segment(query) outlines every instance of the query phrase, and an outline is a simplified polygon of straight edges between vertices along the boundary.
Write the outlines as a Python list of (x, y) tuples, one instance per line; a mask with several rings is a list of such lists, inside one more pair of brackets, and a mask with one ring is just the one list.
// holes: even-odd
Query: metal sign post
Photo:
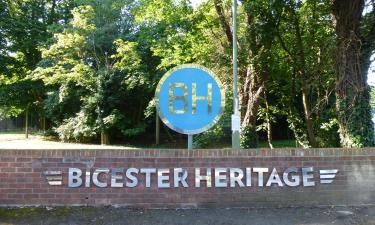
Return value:
[(155, 126), (156, 130), (155, 128), (155, 144), (158, 145), (160, 144), (160, 123), (158, 114), (158, 110), (156, 108), (156, 114), (155, 118), (156, 117)]
[(239, 149), (240, 147), (240, 114), (239, 110), (238, 89), (238, 64), (237, 57), (238, 59), (237, 37), (237, 0), (233, 0), (232, 8), (233, 14), (233, 47), (233, 97), (234, 113), (232, 116), (232, 148), (235, 149)]
[(193, 148), (193, 135), (188, 135), (188, 150), (192, 150)]
[(186, 64), (174, 68), (165, 74), (160, 81), (157, 87), (155, 95), (157, 111), (164, 124), (176, 132), (188, 135), (188, 148), (190, 151), (193, 147), (193, 135), (201, 133), (212, 127), (219, 119), (224, 110), (225, 99), (225, 95), (220, 82), (212, 72), (206, 68), (195, 64)]

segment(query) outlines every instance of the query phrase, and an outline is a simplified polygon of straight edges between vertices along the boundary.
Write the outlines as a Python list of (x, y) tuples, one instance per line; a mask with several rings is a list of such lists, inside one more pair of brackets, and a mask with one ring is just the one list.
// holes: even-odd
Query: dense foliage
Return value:
[[(166, 71), (177, 65), (185, 63), (199, 63), (209, 68), (217, 74), (225, 87), (228, 103), (224, 115), (219, 123), (209, 131), (196, 137), (195, 146), (200, 147), (211, 147), (226, 140), (230, 142), (230, 118), (232, 107), (232, 43), (231, 0), (207, 0), (195, 7), (189, 0), (26, 0), (9, 1), (0, 0), (0, 118), (15, 117), (30, 113), (35, 114), (41, 121), (41, 128), (46, 129), (63, 141), (98, 142), (105, 144), (112, 142), (127, 142), (153, 133), (155, 116), (153, 96), (157, 82)], [(273, 1), (259, 0), (240, 0), (238, 20), (239, 78), (240, 87), (239, 94), (242, 124), (241, 141), (243, 147), (248, 148), (256, 147), (259, 139), (266, 139), (272, 149), (272, 139), (294, 139), (302, 147), (364, 147), (374, 145), (374, 134), (370, 108), (370, 90), (366, 80), (374, 49), (375, 31), (374, 0), (341, 1), (315, 0), (300, 1), (296, 0)], [(177, 134), (163, 130), (169, 139)]]

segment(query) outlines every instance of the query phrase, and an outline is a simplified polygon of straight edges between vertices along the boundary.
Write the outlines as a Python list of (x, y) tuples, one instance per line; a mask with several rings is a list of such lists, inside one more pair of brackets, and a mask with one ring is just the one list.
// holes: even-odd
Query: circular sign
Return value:
[(197, 134), (205, 131), (212, 127), (219, 119), (223, 112), (225, 101), (225, 95), (220, 82), (212, 72), (206, 68), (195, 64), (185, 64), (174, 68), (169, 71), (163, 76), (158, 85), (156, 91), (156, 105), (160, 118), (168, 127), (177, 132), (190, 135)]

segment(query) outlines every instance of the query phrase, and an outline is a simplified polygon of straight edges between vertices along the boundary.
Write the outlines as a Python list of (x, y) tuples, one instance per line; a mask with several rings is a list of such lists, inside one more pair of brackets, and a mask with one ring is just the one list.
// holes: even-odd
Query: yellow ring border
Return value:
[[(184, 64), (175, 67), (171, 69), (166, 73), (163, 76), (160, 80), (157, 86), (155, 93), (155, 101), (158, 114), (162, 121), (171, 129), (179, 133), (190, 135), (198, 134), (206, 131), (216, 124), (218, 122), (224, 111), (225, 105), (225, 94), (222, 83), (221, 82), (213, 72), (207, 68), (197, 64)], [(187, 68), (194, 68), (202, 70), (208, 73), (216, 82), (219, 87), (221, 95), (221, 101), (220, 110), (216, 117), (210, 123), (203, 127), (199, 129), (191, 130), (186, 130), (178, 128), (172, 125), (164, 116), (160, 109), (159, 103), (160, 91), (161, 87), (166, 80), (167, 79), (175, 72), (178, 70), (182, 69), (186, 69)]]

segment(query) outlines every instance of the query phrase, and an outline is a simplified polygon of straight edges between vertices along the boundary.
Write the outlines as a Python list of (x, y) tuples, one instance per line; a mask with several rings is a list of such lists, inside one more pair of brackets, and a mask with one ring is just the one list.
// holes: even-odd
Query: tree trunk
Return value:
[(267, 131), (267, 138), (269, 147), (272, 149), (274, 148), (272, 144), (272, 121), (270, 113), (270, 109), (269, 107), (267, 95), (265, 91), (264, 90), (264, 95), (266, 110), (266, 115)]
[(48, 22), (47, 20), (48, 25), (52, 25), (56, 20), (56, 12), (55, 12), (57, 4), (56, 6), (56, 0), (52, 0), (51, 3), (52, 7), (51, 5), (51, 9), (48, 17)]
[(313, 125), (312, 117), (310, 107), (311, 107), (309, 97), (307, 86), (307, 82), (306, 81), (308, 78), (306, 71), (307, 69), (306, 65), (305, 52), (300, 26), (300, 20), (298, 15), (292, 9), (292, 13), (294, 16), (294, 23), (296, 35), (297, 55), (297, 61), (298, 71), (301, 78), (301, 87), (303, 107), (308, 139), (311, 147), (318, 147), (314, 132)]
[[(369, 65), (362, 56), (364, 51), (369, 49), (362, 49), (365, 45), (367, 37), (364, 39), (360, 32), (362, 14), (364, 7), (364, 0), (333, 0), (333, 7), (334, 23), (338, 40), (337, 42), (336, 65), (336, 107), (338, 115), (340, 142), (343, 147), (362, 147), (373, 146), (374, 142), (374, 134), (370, 104), (369, 86), (367, 84), (367, 70)], [(366, 63), (367, 68), (363, 68)]]
[(229, 24), (224, 13), (224, 11), (223, 4), (221, 0), (214, 0), (214, 4), (215, 8), (216, 11), (218, 16), (219, 16), (219, 20), (221, 24), (222, 29), (226, 36), (231, 47), (232, 45), (233, 40), (232, 36), (232, 32)]
[(47, 116), (43, 115), (42, 120), (42, 127), (43, 133), (45, 136), (46, 132), (46, 117)]
[(318, 147), (318, 145), (315, 136), (313, 126), (313, 122), (311, 116), (310, 104), (309, 101), (307, 92), (303, 84), (302, 87), (302, 94), (304, 113), (306, 126), (308, 137), (309, 142), (312, 148), (313, 147)]
[(109, 142), (109, 137), (107, 133), (103, 130), (101, 132), (101, 145), (107, 145), (111, 144)]
[(259, 79), (256, 71), (249, 67), (246, 74), (245, 81), (242, 91), (241, 95), (245, 97), (242, 98), (241, 106), (246, 110), (242, 110), (242, 116), (243, 126), (255, 126), (256, 124), (258, 111), (261, 100), (261, 95), (264, 90), (264, 84), (263, 79)]
[(155, 115), (156, 120), (155, 123), (155, 144), (158, 145), (160, 144), (160, 122), (158, 110), (156, 108)]
[[(295, 139), (296, 139), (296, 143), (304, 148), (309, 148), (310, 146), (306, 132), (306, 127), (298, 112), (298, 111), (295, 107), (296, 103), (294, 97), (293, 97), (289, 99), (288, 106), (287, 105), (288, 109), (287, 121), (289, 125), (289, 128), (293, 131)], [(290, 96), (296, 96), (296, 73), (292, 73), (292, 84), (290, 88)]]
[(27, 106), (25, 112), (25, 138), (28, 139), (29, 133), (29, 128), (28, 130), (29, 124), (29, 106)]

